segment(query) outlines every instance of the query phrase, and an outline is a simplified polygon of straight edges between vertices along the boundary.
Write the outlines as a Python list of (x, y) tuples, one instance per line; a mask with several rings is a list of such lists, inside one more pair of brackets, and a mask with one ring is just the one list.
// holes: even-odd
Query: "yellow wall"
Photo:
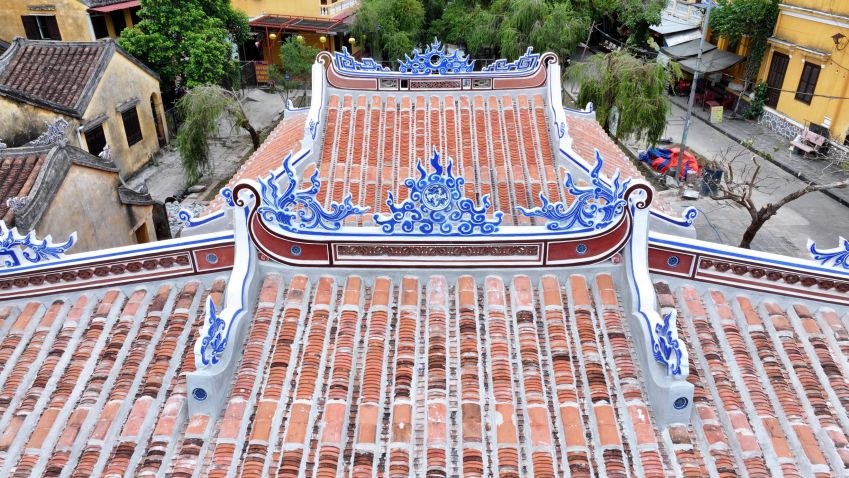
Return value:
[(274, 14), (296, 16), (318, 17), (322, 16), (320, 8), (321, 6), (320, 0), (231, 0), (231, 4), (234, 8), (242, 11), (247, 14), (250, 19), (264, 14)]
[[(0, 0), (0, 39), (11, 41), (15, 36), (26, 37), (21, 16), (34, 14), (55, 15), (61, 35), (63, 41), (93, 41), (92, 32), (85, 4), (77, 0)], [(55, 11), (34, 11), (29, 9), (30, 6), (45, 6), (48, 5), (55, 6)]]
[(841, 15), (849, 15), (849, 3), (845, 0), (785, 0), (780, 3), (783, 3), (809, 9), (817, 10), (823, 12), (831, 13)]
[[(122, 55), (116, 52), (106, 69), (87, 109), (84, 113), (82, 121), (68, 116), (62, 116), (71, 124), (66, 135), (69, 144), (88, 150), (84, 135), (77, 135), (77, 127), (105, 114), (107, 118), (103, 125), (106, 141), (111, 149), (113, 159), (125, 177), (131, 175), (146, 163), (159, 148), (158, 137), (150, 103), (151, 94), (156, 94), (160, 120), (165, 121), (158, 81), (131, 62)], [(18, 131), (34, 129), (41, 132), (45, 130), (44, 121), (52, 122), (61, 115), (49, 110), (23, 103), (0, 96), (0, 140), (14, 138)], [(137, 111), (142, 133), (142, 140), (132, 146), (128, 146), (121, 116), (116, 107), (134, 97), (138, 98)]]
[[(90, 120), (104, 114), (108, 117), (104, 125), (105, 140), (112, 150), (112, 157), (124, 175), (131, 175), (146, 163), (159, 148), (157, 133), (150, 102), (151, 94), (160, 95), (159, 83), (156, 79), (138, 67), (122, 55), (116, 52), (106, 69), (100, 82), (84, 115), (84, 120)], [(134, 97), (138, 99), (137, 110), (143, 139), (132, 146), (128, 146), (121, 116), (116, 107)], [(159, 101), (159, 116), (164, 122), (164, 112)], [(84, 136), (80, 148), (87, 150)]]
[(57, 241), (67, 238), (70, 233), (77, 231), (77, 243), (73, 249), (73, 253), (137, 244), (134, 229), (139, 226), (147, 228), (149, 237), (154, 241), (155, 235), (152, 217), (152, 206), (131, 206), (121, 203), (118, 194), (118, 179), (116, 174), (76, 165), (72, 165), (47, 210), (35, 227), (40, 238), (50, 234)]
[[(63, 41), (92, 41), (96, 40), (90, 21), (87, 7), (79, 0), (0, 0), (0, 40), (11, 41), (15, 36), (26, 37), (21, 16), (34, 14), (55, 15)], [(118, 38), (112, 22), (111, 13), (104, 14), (110, 38)], [(128, 8), (122, 10), (127, 27), (133, 26), (132, 17)], [(29, 10), (29, 6), (55, 6), (55, 11), (43, 11)]]
[[(842, 142), (849, 128), (849, 100), (834, 99), (823, 96), (849, 97), (849, 26), (849, 19), (842, 20), (810, 12), (803, 12), (783, 7), (774, 34), (776, 39), (793, 44), (788, 46), (774, 41), (765, 55), (761, 69), (760, 80), (766, 81), (772, 60), (772, 54), (777, 51), (788, 55), (790, 59), (782, 88), (789, 91), (782, 92), (776, 109), (781, 113), (806, 126), (810, 123), (823, 124), (826, 117), (831, 119), (831, 136)], [(798, 88), (805, 61), (822, 66), (814, 94), (810, 105), (795, 99), (795, 92)], [(818, 6), (836, 11), (849, 11), (849, 2), (834, 0), (794, 0), (793, 4), (811, 8)], [(842, 44), (847, 46), (841, 51), (837, 51), (831, 36), (839, 32), (846, 36)], [(812, 18), (798, 18), (796, 12)], [(806, 48), (813, 51), (805, 51), (802, 47)]]

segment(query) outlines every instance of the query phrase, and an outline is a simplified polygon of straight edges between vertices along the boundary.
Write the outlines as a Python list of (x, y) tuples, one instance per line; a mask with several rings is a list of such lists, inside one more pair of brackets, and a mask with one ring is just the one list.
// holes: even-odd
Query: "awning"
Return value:
[(701, 30), (696, 29), (663, 36), (663, 40), (664, 46), (676, 46), (693, 40), (700, 39), (702, 36)]
[(697, 70), (702, 74), (708, 74), (722, 71), (745, 60), (742, 56), (729, 52), (717, 49), (714, 49), (703, 54), (701, 60), (701, 66), (699, 66), (699, 59), (695, 56), (690, 57), (679, 61), (682, 69), (691, 73)]
[(652, 25), (648, 28), (652, 31), (665, 36), (666, 35), (677, 33), (700, 28), (700, 18), (692, 18), (688, 19), (680, 18), (672, 14), (671, 12), (663, 11), (661, 14), (661, 22), (657, 25)]
[(319, 33), (328, 33), (345, 32), (349, 30), (350, 26), (344, 22), (348, 16), (325, 19), (306, 17), (298, 17), (278, 15), (264, 15), (249, 21), (250, 26), (256, 28), (267, 28), (279, 31), (299, 31)]
[[(673, 46), (662, 47), (661, 51), (669, 57), (676, 61), (690, 57), (694, 57), (697, 56), (701, 41), (701, 37), (690, 41)], [(703, 53), (714, 50), (718, 47), (706, 41), (703, 47)]]
[(132, 0), (96, 7), (94, 7), (87, 9), (91, 12), (106, 13), (110, 12), (139, 6), (140, 2), (139, 0)]

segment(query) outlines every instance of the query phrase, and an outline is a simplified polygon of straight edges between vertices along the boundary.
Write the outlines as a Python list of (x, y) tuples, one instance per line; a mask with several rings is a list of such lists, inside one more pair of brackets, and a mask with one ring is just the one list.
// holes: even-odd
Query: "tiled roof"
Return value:
[(11, 148), (9, 149), (0, 149), (0, 219), (7, 224), (13, 224), (14, 218), (14, 213), (7, 204), (8, 199), (25, 196), (29, 194), (48, 155), (50, 148)]
[(6, 56), (0, 60), (0, 94), (76, 116), (81, 116), (85, 109), (96, 84), (114, 50), (114, 43), (106, 41), (96, 42), (64, 42), (25, 40), (19, 38), (15, 40)]
[[(267, 174), (281, 165), (284, 157), (290, 152), (296, 152), (300, 147), (299, 143), (303, 137), (306, 115), (299, 113), (287, 113), (286, 117), (275, 127), (260, 147), (240, 168), (226, 185), (231, 188), (242, 179), (256, 179)], [(220, 210), (225, 203), (219, 193), (207, 206), (207, 212), (214, 212)]]
[[(374, 212), (387, 213), (386, 199), (390, 192), (399, 195), (398, 202), (406, 199), (407, 189), (401, 186), (407, 177), (417, 177), (416, 164), (420, 159), (428, 170), (433, 147), (443, 155), (454, 159), (454, 175), (465, 177), (467, 196), (479, 201), (483, 195), (490, 194), (494, 210), (505, 211), (504, 224), (531, 224), (530, 219), (518, 213), (517, 207), (534, 208), (539, 192), (545, 191), (553, 201), (563, 198), (562, 181), (556, 172), (547, 130), (544, 104), (542, 95), (481, 95), (459, 93), (449, 97), (414, 95), (382, 98), (371, 94), (330, 96), (327, 105), (325, 136), (319, 166), (320, 176), (326, 183), (319, 195), (324, 202), (339, 201), (348, 193), (352, 194), (352, 203), (371, 207)], [(369, 222), (371, 215), (360, 218)]]
[(690, 348), (690, 381), (696, 386), (693, 422), (659, 429), (651, 418), (621, 293), (623, 285), (606, 272), (584, 272), (532, 278), (521, 274), (449, 278), (430, 274), (371, 278), (266, 274), (222, 416), (188, 415), (185, 373), (194, 370), (193, 349), (208, 292), (219, 305), (225, 282), (203, 275), (186, 282), (149, 283), (137, 289), (92, 290), (75, 296), (0, 305), (0, 470), (6, 476), (57, 476), (65, 469), (72, 476), (378, 476), (563, 476), (567, 468), (571, 476), (740, 476), (838, 476), (848, 472), (849, 338), (845, 317), (829, 308), (787, 303), (785, 298), (737, 296), (703, 286), (656, 284), (662, 305), (680, 308), (679, 332)]
[[(23, 231), (30, 231), (49, 207), (72, 164), (101, 170), (117, 174), (118, 169), (112, 161), (99, 158), (75, 146), (40, 145), (0, 149), (0, 218), (9, 226), (15, 225), (21, 227)], [(19, 211), (12, 211), (6, 201), (16, 197), (27, 197), (26, 203)]]

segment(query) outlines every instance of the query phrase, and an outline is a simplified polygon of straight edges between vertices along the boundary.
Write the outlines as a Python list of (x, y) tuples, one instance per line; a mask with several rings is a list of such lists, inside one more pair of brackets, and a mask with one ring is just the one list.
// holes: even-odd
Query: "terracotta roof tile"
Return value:
[(9, 224), (14, 224), (14, 213), (7, 204), (8, 199), (28, 195), (44, 163), (49, 152), (48, 148), (35, 149), (28, 148), (24, 149), (16, 149), (5, 152), (0, 151), (0, 219)]
[(83, 111), (82, 104), (85, 100), (85, 91), (92, 88), (91, 83), (99, 78), (98, 71), (104, 64), (105, 57), (111, 50), (107, 42), (91, 42), (87, 43), (21, 40), (16, 40), (8, 53), (7, 63), (0, 70), (0, 94), (21, 98), (41, 104), (57, 106), (61, 109), (81, 115)]
[(736, 476), (743, 468), (751, 475), (834, 476), (849, 472), (844, 379), (849, 339), (844, 318), (834, 311), (736, 296), (686, 285), (674, 290), (659, 282), (658, 293), (669, 305), (680, 308), (679, 332), (690, 348), (695, 411), (692, 422), (659, 429), (652, 419), (631, 342), (630, 322), (620, 304), (622, 287), (612, 275), (586, 273), (567, 276), (492, 275), (485, 278), (427, 275), (400, 277), (265, 276), (222, 416), (188, 415), (185, 372), (193, 369), (192, 345), (196, 339), (207, 294), (220, 303), (224, 283), (203, 278), (128, 291), (87, 291), (75, 299), (2, 305), (0, 381), (0, 468), (9, 476), (56, 476), (67, 468), (72, 476), (173, 476), (241, 474), (247, 476), (338, 476), (479, 475), (546, 476), (610, 476)]

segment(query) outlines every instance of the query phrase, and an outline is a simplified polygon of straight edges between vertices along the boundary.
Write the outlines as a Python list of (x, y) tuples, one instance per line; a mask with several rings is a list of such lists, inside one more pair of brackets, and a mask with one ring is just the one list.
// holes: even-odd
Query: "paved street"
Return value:
[[(806, 243), (808, 237), (812, 238), (822, 247), (834, 247), (839, 235), (849, 237), (849, 209), (821, 193), (811, 193), (785, 206), (761, 229), (753, 244), (753, 249), (808, 258)], [(731, 204), (724, 204), (707, 198), (691, 201), (669, 197), (670, 202), (682, 206), (694, 205), (702, 211), (695, 223), (700, 238), (736, 246), (749, 222), (749, 216), (746, 211)], [(688, 139), (688, 147), (711, 160), (723, 152), (746, 152), (747, 158), (753, 155), (740, 145), (701, 120), (693, 118)], [(759, 206), (768, 201), (775, 201), (806, 184), (768, 161), (761, 160), (761, 177), (770, 178), (770, 189), (755, 194), (754, 199)], [(680, 141), (683, 129), (685, 110), (673, 103), (666, 134), (676, 142)], [(782, 148), (789, 146), (786, 142), (775, 146)]]

